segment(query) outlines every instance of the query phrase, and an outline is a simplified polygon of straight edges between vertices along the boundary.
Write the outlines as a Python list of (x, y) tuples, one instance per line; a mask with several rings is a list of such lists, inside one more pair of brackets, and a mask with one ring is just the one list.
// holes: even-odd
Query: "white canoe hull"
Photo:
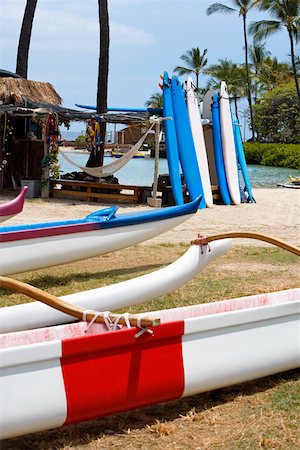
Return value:
[[(226, 253), (231, 247), (231, 239), (213, 242), (209, 246), (192, 245), (185, 254), (173, 263), (159, 270), (130, 280), (107, 286), (64, 296), (61, 299), (75, 305), (88, 309), (104, 311), (111, 310), (136, 304), (173, 292), (192, 279), (216, 258)], [(72, 322), (73, 318), (39, 302), (30, 303), (1, 308), (0, 313), (0, 333), (19, 331)]]
[(141, 223), (140, 224), (75, 233), (21, 240), (17, 240), (10, 242), (2, 242), (0, 252), (0, 273), (4, 276), (38, 269), (76, 261), (100, 255), (137, 244), (154, 237), (179, 225), (193, 215), (186, 215), (163, 220)]
[(94, 324), (88, 328), (84, 322), (74, 324), (0, 335), (1, 401), (0, 420), (1, 438), (7, 438), (52, 428), (190, 395), (258, 378), (300, 367), (300, 302), (299, 289), (279, 292), (144, 314), (146, 316), (160, 317), (162, 324), (152, 329), (154, 334), (145, 333), (138, 337), (136, 328), (108, 332), (104, 325)]

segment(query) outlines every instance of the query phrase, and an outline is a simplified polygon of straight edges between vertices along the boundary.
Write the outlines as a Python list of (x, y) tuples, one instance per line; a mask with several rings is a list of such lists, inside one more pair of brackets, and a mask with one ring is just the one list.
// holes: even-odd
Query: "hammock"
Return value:
[(122, 168), (139, 150), (148, 135), (156, 123), (154, 121), (146, 132), (134, 146), (126, 153), (122, 157), (115, 161), (111, 163), (104, 166), (94, 167), (90, 167), (82, 166), (74, 161), (70, 158), (59, 148), (59, 151), (63, 158), (75, 167), (79, 168), (88, 174), (96, 178), (101, 177), (107, 177), (114, 174), (114, 173)]

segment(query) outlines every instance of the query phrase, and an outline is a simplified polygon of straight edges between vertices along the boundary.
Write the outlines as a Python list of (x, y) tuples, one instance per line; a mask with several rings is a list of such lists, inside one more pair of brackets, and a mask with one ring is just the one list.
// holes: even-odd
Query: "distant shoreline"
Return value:
[(81, 153), (84, 154), (89, 154), (90, 152), (86, 149), (82, 148), (78, 148), (74, 146), (60, 146), (59, 149), (64, 152), (67, 153), (73, 153), (75, 152), (79, 154)]

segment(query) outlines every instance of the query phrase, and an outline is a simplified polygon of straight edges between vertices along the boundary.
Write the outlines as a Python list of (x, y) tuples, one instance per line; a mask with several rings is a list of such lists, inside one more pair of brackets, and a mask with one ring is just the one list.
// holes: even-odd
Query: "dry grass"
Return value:
[[(67, 450), (145, 449), (216, 450), (261, 449), (292, 450), (300, 448), (300, 370), (295, 370), (281, 374), (167, 403), (45, 432), (4, 441), (0, 450), (48, 450), (52, 449)], [(216, 300), (257, 293), (297, 287), (299, 280), (299, 265), (296, 257), (275, 249), (238, 247), (214, 262), (211, 266), (189, 283), (170, 295), (127, 309), (131, 312), (143, 311)], [(186, 245), (163, 245), (139, 246), (90, 260), (20, 275), (16, 278), (29, 282), (54, 294), (61, 295), (123, 280), (154, 270), (173, 261), (185, 251)], [(22, 296), (2, 291), (6, 305), (25, 301)]]
[(5, 104), (16, 104), (23, 105), (26, 98), (34, 102), (45, 103), (50, 103), (60, 105), (62, 101), (61, 97), (58, 94), (53, 87), (49, 82), (42, 82), (38, 81), (26, 80), (19, 78), (4, 77), (0, 79), (0, 100)]
[[(300, 414), (300, 371), (292, 371), (282, 374), (215, 391), (122, 414), (66, 427), (61, 429), (38, 433), (25, 437), (4, 441), (1, 450), (45, 450), (56, 449), (63, 450), (106, 449), (110, 448), (127, 450), (132, 449), (157, 449), (204, 450), (266, 449), (295, 450), (300, 448), (299, 418)], [(284, 406), (276, 399), (283, 397), (289, 398), (288, 404)]]

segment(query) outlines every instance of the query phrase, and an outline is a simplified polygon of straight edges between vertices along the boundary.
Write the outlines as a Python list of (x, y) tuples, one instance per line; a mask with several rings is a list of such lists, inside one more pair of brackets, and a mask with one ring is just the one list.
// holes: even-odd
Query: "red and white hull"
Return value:
[(136, 338), (137, 328), (108, 331), (104, 325), (94, 324), (87, 329), (86, 322), (14, 333), (2, 334), (0, 338), (1, 396), (0, 424), (2, 439), (61, 426), (152, 404), (175, 399), (300, 367), (300, 289), (285, 291), (143, 314), (148, 317), (160, 317), (162, 325), (152, 329), (155, 334), (144, 333)]

